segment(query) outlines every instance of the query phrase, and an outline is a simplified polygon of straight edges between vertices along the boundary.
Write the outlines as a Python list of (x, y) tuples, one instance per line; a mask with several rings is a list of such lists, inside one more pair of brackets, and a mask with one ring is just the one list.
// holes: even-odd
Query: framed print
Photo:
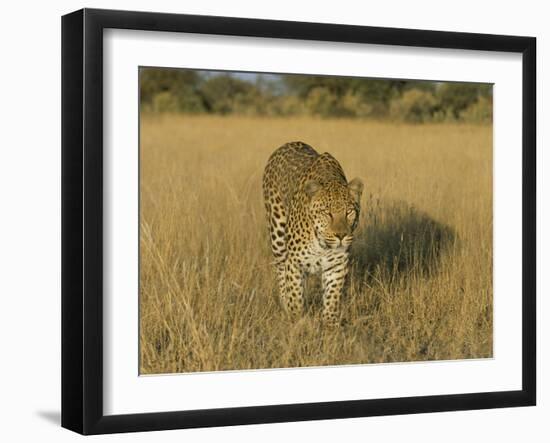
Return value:
[(536, 399), (535, 277), (536, 237), (535, 73), (536, 43), (535, 38), (234, 18), (84, 9), (62, 17), (62, 426), (83, 434), (93, 434), (535, 405)]

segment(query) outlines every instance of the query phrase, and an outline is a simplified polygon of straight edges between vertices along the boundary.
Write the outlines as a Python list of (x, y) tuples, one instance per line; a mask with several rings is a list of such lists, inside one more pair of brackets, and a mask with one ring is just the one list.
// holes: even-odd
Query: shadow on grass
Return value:
[[(417, 276), (428, 277), (437, 273), (443, 254), (456, 243), (457, 237), (454, 229), (437, 221), (423, 211), (418, 210), (402, 201), (379, 202), (374, 206), (369, 206), (366, 221), (355, 233), (351, 251), (351, 269), (347, 279), (345, 292), (349, 291), (350, 279), (356, 282), (371, 281), (375, 276), (382, 279), (384, 283), (390, 283), (413, 273)], [(323, 291), (319, 275), (307, 277), (306, 284), (305, 310), (310, 313), (319, 311), (322, 307), (322, 295)]]
[(356, 232), (351, 251), (351, 255), (355, 277), (361, 279), (376, 272), (380, 272), (393, 278), (413, 272), (423, 275), (432, 275), (437, 270), (443, 253), (454, 244), (457, 237), (454, 229), (435, 220), (426, 213), (415, 208), (401, 201), (381, 202), (368, 210), (366, 224)]

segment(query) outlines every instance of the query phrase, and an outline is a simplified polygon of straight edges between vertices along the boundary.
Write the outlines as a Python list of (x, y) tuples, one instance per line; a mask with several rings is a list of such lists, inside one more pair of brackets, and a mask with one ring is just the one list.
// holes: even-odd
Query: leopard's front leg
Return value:
[(284, 300), (286, 309), (291, 318), (295, 319), (302, 314), (304, 302), (303, 296), (304, 292), (304, 272), (289, 259), (285, 264), (285, 289)]
[(277, 279), (279, 291), (279, 295), (281, 303), (281, 305), (285, 310), (287, 305), (286, 298), (286, 264), (283, 260), (282, 262), (275, 263), (275, 267), (277, 275)]
[(328, 326), (333, 327), (339, 325), (340, 315), (340, 302), (346, 277), (349, 269), (348, 265), (349, 259), (349, 252), (341, 252), (332, 256), (332, 261), (325, 261), (322, 271), (323, 297), (323, 309), (322, 316), (323, 322)]

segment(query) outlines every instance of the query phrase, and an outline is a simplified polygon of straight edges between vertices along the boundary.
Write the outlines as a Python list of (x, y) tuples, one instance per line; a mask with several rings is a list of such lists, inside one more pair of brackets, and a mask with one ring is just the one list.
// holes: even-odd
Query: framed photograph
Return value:
[(62, 17), (62, 426), (83, 434), (93, 434), (536, 405), (535, 287), (536, 235), (535, 73), (536, 43), (535, 38), (236, 18), (83, 9)]

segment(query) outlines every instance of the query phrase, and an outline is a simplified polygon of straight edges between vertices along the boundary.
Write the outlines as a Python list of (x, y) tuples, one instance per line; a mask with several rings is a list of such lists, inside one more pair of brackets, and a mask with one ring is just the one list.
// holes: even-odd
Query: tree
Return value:
[(242, 111), (244, 107), (255, 105), (260, 95), (259, 90), (251, 83), (225, 74), (210, 77), (203, 82), (199, 90), (205, 102), (207, 110), (214, 113), (225, 114), (238, 110)]
[(461, 112), (477, 101), (481, 85), (472, 83), (442, 83), (437, 92), (437, 96), (439, 103), (439, 107), (444, 111), (450, 111), (457, 120), (460, 116)]
[[(350, 77), (291, 75), (283, 75), (283, 81), (289, 93), (309, 102), (320, 104), (323, 111), (319, 112), (319, 106), (312, 107), (317, 114), (339, 116), (365, 116), (365, 109), (370, 109), (373, 114), (382, 115), (388, 112), (391, 100), (401, 95), (408, 82), (400, 80), (370, 79)], [(350, 100), (357, 104), (362, 110), (355, 111), (349, 106)]]
[(153, 99), (154, 95), (160, 92), (164, 92), (169, 91), (176, 94), (179, 90), (186, 89), (195, 91), (200, 81), (200, 77), (196, 71), (180, 69), (154, 68), (145, 67), (140, 69), (140, 101), (150, 103)]

